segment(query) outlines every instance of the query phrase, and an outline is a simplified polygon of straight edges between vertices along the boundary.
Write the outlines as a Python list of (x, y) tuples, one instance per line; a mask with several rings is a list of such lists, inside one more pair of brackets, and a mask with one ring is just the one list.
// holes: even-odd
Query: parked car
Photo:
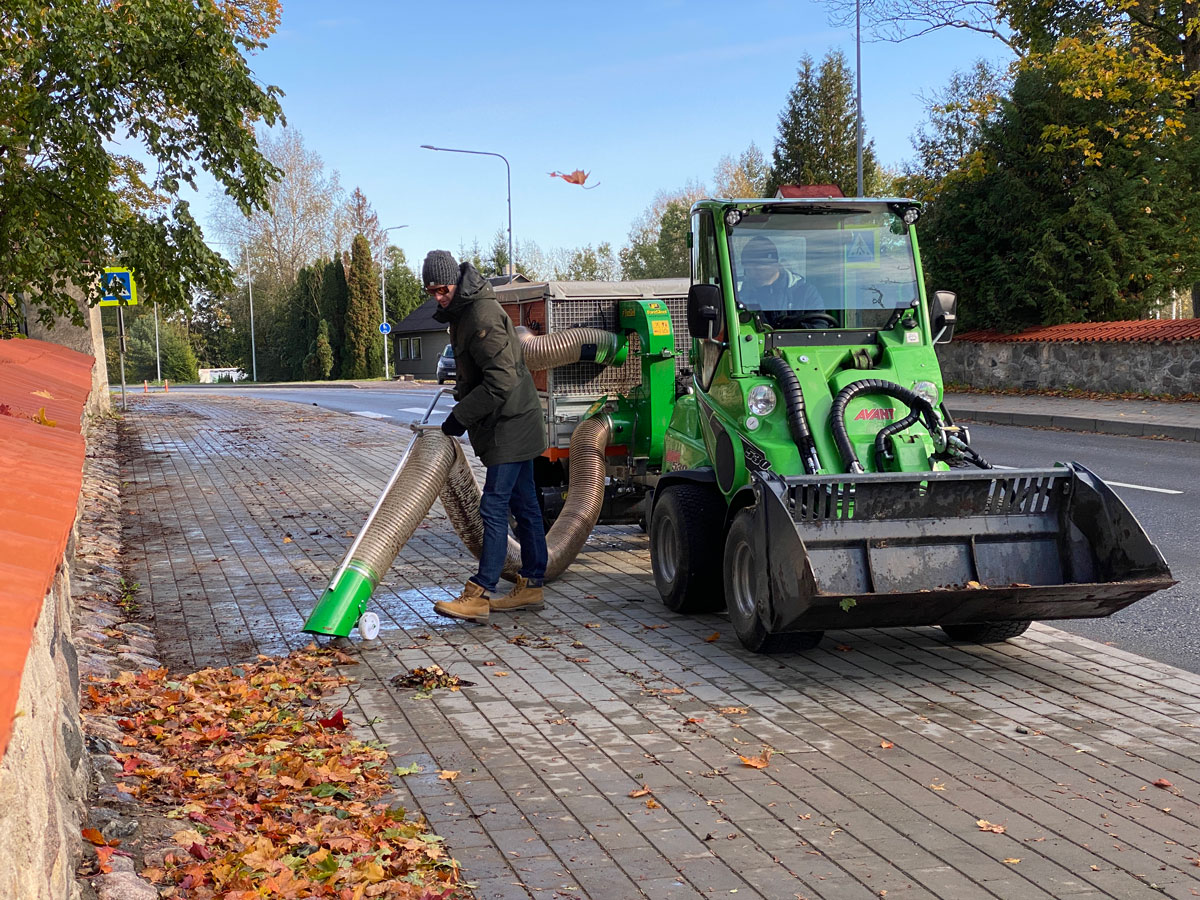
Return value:
[(443, 384), (448, 379), (456, 380), (456, 365), (453, 348), (451, 344), (446, 344), (441, 354), (438, 359), (436, 371), (437, 381), (439, 385)]

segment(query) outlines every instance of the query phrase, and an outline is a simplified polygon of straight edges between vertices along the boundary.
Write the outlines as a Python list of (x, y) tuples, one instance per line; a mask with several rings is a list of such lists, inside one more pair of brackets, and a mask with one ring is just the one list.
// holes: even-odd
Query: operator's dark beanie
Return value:
[(422, 272), (422, 280), (424, 285), (453, 285), (457, 283), (459, 275), (459, 267), (451, 252), (443, 250), (435, 250), (429, 252), (424, 260)]

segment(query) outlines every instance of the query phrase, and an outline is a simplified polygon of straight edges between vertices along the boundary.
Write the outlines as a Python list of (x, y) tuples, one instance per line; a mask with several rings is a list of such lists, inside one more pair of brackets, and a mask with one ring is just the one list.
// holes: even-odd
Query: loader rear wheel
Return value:
[(1023, 634), (1032, 624), (1031, 620), (1017, 620), (1015, 621), (975, 623), (944, 624), (939, 626), (951, 641), (984, 644), (1002, 642), (1008, 639)]
[(654, 505), (649, 528), (651, 561), (655, 582), (665, 605), (673, 611), (684, 614), (719, 611), (724, 605), (720, 572), (721, 551), (720, 530), (724, 501), (715, 489), (701, 485), (685, 483), (667, 486)]
[(769, 633), (758, 614), (759, 601), (768, 591), (765, 557), (756, 543), (750, 510), (742, 510), (736, 516), (726, 539), (724, 558), (724, 577), (727, 608), (734, 630), (744, 647), (757, 653), (798, 652), (814, 649), (824, 636), (822, 631), (781, 633)]

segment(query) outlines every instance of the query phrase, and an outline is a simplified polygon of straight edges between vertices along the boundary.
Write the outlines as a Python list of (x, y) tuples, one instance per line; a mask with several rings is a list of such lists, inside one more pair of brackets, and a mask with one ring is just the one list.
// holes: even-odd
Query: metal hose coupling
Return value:
[(605, 365), (619, 364), (623, 361), (624, 339), (621, 335), (598, 328), (584, 327), (566, 329), (545, 335), (534, 335), (528, 328), (521, 326), (515, 330), (523, 349), (526, 366), (530, 371), (543, 370), (578, 362), (593, 362)]
[[(574, 561), (598, 520), (603, 505), (606, 467), (605, 452), (612, 435), (612, 421), (607, 415), (598, 415), (583, 421), (573, 432), (570, 444), (568, 492), (564, 507), (546, 537), (548, 553), (547, 580), (557, 577)], [(441, 499), (451, 523), (473, 556), (479, 557), (482, 550), (484, 525), (479, 510), (481, 493), (461, 447), (456, 443), (456, 458), (442, 487)], [(519, 544), (510, 533), (502, 578), (514, 582), (521, 565)]]

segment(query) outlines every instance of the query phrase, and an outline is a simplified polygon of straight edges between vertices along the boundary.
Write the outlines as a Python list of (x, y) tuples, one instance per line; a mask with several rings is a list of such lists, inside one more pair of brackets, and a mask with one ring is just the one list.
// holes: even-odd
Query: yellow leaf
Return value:
[(651, 789), (645, 784), (639, 789), (635, 789), (627, 795), (632, 798), (637, 798), (651, 794)]
[(980, 830), (1000, 834), (1006, 833), (1006, 828), (1005, 826), (992, 823), (984, 819), (979, 819), (976, 823)]
[(651, 797), (646, 799), (645, 804), (648, 809), (654, 809), (661, 808), (661, 806), (656, 800)]
[(56, 420), (51, 420), (46, 417), (45, 407), (40, 407), (38, 413), (33, 417), (33, 421), (39, 424), (49, 427), (56, 427)]
[(1013, 865), (1017, 864), (1021, 862), (1021, 858), (1014, 858), (1011, 857), (1003, 859), (1004, 863), (1008, 864)]
[(53, 395), (49, 391), (43, 390), (39, 390), (31, 393), (35, 396), (38, 396), (47, 399), (54, 399)]
[(740, 760), (747, 766), (760, 769), (766, 768), (773, 751), (770, 747), (764, 747), (762, 753), (758, 756), (754, 757), (750, 757), (739, 755)]
[(457, 770), (441, 770), (439, 777), (440, 780), (454, 781), (461, 772)]
[(288, 536), (284, 536), (282, 542), (286, 544), (288, 543), (292, 543), (293, 539), (292, 538)]
[(894, 747), (894, 743), (889, 741), (884, 740), (880, 742), (880, 747), (883, 749), (891, 749)]

